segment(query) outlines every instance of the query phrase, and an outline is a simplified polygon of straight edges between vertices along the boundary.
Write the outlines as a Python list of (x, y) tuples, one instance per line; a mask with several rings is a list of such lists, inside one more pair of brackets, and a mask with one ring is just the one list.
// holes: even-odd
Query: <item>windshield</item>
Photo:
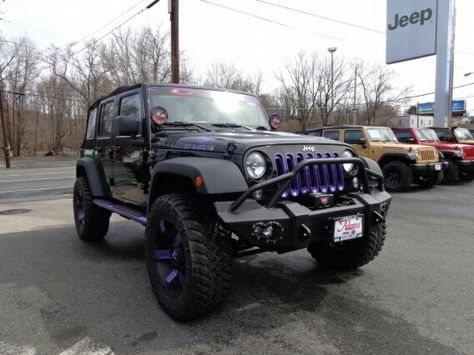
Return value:
[(434, 130), (428, 129), (415, 129), (415, 133), (417, 137), (418, 140), (424, 142), (439, 142), (439, 140)]
[(398, 142), (393, 132), (390, 128), (367, 128), (366, 131), (370, 141), (375, 142)]
[(459, 140), (472, 140), (474, 139), (468, 129), (464, 128), (457, 128), (453, 130), (455, 135)]
[(168, 113), (168, 122), (188, 122), (198, 124), (220, 124), (239, 125), (253, 128), (262, 127), (270, 130), (267, 117), (259, 101), (256, 97), (249, 95), (223, 91), (189, 88), (167, 87), (151, 87), (148, 91), (148, 102), (149, 110), (156, 106), (160, 106), (166, 109)]

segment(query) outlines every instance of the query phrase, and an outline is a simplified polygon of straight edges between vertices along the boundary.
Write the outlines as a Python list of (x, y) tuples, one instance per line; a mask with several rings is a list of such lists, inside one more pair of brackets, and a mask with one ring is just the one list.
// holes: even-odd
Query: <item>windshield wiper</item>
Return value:
[(167, 121), (169, 122), (162, 123), (161, 126), (180, 127), (194, 127), (210, 132), (211, 130), (207, 128), (201, 126), (191, 122), (185, 121)]
[(211, 124), (211, 126), (227, 128), (244, 128), (248, 130), (253, 130), (252, 128), (245, 126), (232, 123), (213, 123), (215, 124)]

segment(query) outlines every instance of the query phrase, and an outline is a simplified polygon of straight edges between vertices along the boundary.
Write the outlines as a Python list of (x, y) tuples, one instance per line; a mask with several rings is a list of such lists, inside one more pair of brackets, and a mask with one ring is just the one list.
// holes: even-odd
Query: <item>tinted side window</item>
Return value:
[(110, 102), (101, 106), (99, 125), (98, 136), (103, 137), (107, 137), (111, 136), (113, 117), (114, 119), (114, 102)]
[(395, 131), (394, 133), (397, 138), (399, 142), (404, 143), (413, 143), (412, 136), (411, 132), (407, 131)]
[(93, 139), (95, 135), (96, 120), (97, 108), (94, 108), (94, 109), (90, 111), (88, 118), (86, 135), (86, 139)]
[(312, 136), (316, 136), (320, 137), (321, 135), (321, 131), (311, 131), (313, 132), (309, 131), (311, 132), (307, 132), (307, 135)]
[(441, 141), (450, 142), (454, 141), (453, 140), (451, 135), (450, 132), (446, 131), (442, 131), (436, 130), (435, 131), (438, 137)]
[(360, 130), (346, 130), (344, 134), (344, 140), (346, 143), (353, 144), (360, 144), (361, 140), (365, 139), (364, 136), (363, 132)]
[(324, 137), (335, 140), (339, 140), (340, 136), (340, 132), (337, 130), (335, 131), (325, 131), (324, 133)]
[(125, 97), (120, 100), (120, 104), (119, 115), (122, 116), (128, 116), (135, 117), (138, 121), (141, 117), (140, 102), (139, 94), (129, 96)]

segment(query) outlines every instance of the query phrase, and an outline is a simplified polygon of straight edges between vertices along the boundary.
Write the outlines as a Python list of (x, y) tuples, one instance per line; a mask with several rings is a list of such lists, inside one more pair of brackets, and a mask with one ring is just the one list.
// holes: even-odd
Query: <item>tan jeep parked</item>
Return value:
[(439, 183), (443, 177), (443, 170), (446, 164), (440, 161), (440, 154), (435, 148), (428, 146), (403, 144), (398, 142), (392, 130), (387, 127), (359, 126), (334, 126), (316, 129), (310, 129), (301, 133), (309, 135), (322, 136), (327, 138), (345, 142), (352, 145), (358, 155), (372, 159), (378, 162), (381, 167), (385, 177), (385, 185), (388, 190), (395, 191), (400, 191), (405, 190), (414, 182), (422, 186), (429, 187)]

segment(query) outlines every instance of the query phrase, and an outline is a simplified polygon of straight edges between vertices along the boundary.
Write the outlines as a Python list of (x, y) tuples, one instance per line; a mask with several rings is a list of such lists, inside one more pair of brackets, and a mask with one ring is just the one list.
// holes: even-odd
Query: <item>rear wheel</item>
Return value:
[(382, 169), (384, 177), (385, 187), (390, 191), (402, 191), (407, 189), (411, 185), (413, 180), (413, 176), (411, 171), (408, 165), (400, 161), (392, 161), (385, 164)]
[(448, 166), (444, 173), (443, 183), (447, 184), (451, 184), (457, 180), (459, 176), (459, 169), (455, 162), (451, 160), (448, 160)]
[(110, 212), (93, 204), (92, 200), (93, 200), (87, 181), (84, 177), (78, 177), (75, 182), (73, 194), (73, 205), (75, 224), (78, 235), (83, 241), (91, 242), (103, 239), (107, 232), (109, 227)]
[(436, 185), (440, 184), (443, 179), (444, 175), (443, 171), (438, 171), (440, 172), (435, 173), (428, 177), (418, 176), (415, 177), (415, 183), (423, 187), (430, 188)]
[(382, 248), (385, 240), (386, 230), (386, 226), (384, 222), (377, 226), (373, 232), (361, 238), (339, 243), (330, 243), (324, 242), (313, 243), (308, 246), (308, 251), (322, 267), (335, 270), (349, 270), (358, 268), (370, 262), (378, 255)]
[(470, 181), (474, 180), (474, 174), (472, 174), (460, 173), (460, 174), (459, 178), (463, 181)]
[(150, 211), (146, 233), (146, 264), (152, 288), (159, 302), (166, 312), (173, 318), (180, 321), (192, 320), (207, 314), (222, 302), (228, 292), (231, 277), (232, 251), (230, 243), (216, 232), (215, 214), (210, 207), (201, 202), (193, 196), (181, 194), (170, 194), (158, 198), (154, 203)]

